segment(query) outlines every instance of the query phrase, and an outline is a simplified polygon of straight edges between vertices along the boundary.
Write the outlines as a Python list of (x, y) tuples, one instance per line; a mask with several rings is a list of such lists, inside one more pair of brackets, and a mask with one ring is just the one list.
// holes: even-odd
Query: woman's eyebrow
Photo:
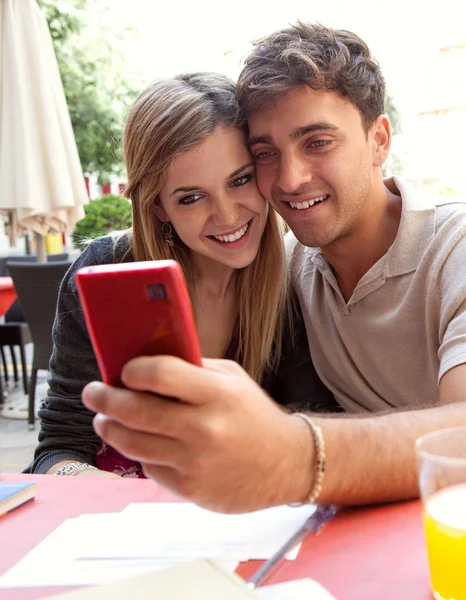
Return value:
[(244, 164), (244, 165), (237, 169), (232, 173), (230, 175), (228, 179), (230, 179), (236, 176), (246, 169), (254, 166), (254, 162), (253, 161), (249, 161), (249, 162)]
[[(182, 186), (178, 187), (170, 193), (170, 197), (174, 196), (177, 192), (191, 192), (199, 190), (203, 186), (199, 185), (192, 185), (190, 186)], [(254, 166), (254, 161), (250, 161), (237, 169), (229, 175), (228, 180), (236, 176), (242, 172), (246, 169)]]

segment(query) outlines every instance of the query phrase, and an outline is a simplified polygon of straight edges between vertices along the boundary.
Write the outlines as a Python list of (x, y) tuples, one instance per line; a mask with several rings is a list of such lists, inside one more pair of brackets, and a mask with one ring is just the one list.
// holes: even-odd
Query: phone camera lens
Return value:
[(158, 283), (156, 284), (151, 284), (147, 286), (148, 293), (150, 301), (151, 300), (161, 300), (166, 299), (166, 293), (165, 286), (162, 284)]

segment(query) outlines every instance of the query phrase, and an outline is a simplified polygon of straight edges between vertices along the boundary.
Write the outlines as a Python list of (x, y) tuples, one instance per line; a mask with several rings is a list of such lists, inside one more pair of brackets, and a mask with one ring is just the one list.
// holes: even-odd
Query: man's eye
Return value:
[(331, 144), (331, 140), (316, 140), (308, 144), (308, 147), (313, 148), (319, 148), (324, 147), (330, 144)]
[(257, 160), (264, 160), (274, 156), (275, 153), (273, 151), (269, 150), (270, 151), (264, 151), (258, 152), (254, 155), (254, 159)]
[(179, 199), (178, 203), (181, 205), (188, 205), (192, 204), (196, 202), (203, 197), (202, 194), (190, 194), (192, 195), (185, 196)]
[(239, 187), (244, 185), (249, 182), (252, 178), (252, 174), (246, 174), (237, 178), (233, 181), (231, 185), (235, 187)]

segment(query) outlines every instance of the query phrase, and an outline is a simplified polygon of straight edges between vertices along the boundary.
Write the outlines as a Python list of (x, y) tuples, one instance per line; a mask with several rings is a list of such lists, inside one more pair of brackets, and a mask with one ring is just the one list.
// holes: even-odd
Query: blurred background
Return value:
[[(310, 0), (287, 0), (283, 2), (187, 0), (0, 0), (0, 73), (4, 72), (0, 87), (0, 160), (0, 259), (5, 277), (10, 260), (72, 261), (88, 239), (131, 225), (130, 203), (122, 196), (126, 180), (121, 151), (121, 139), (125, 115), (139, 92), (151, 81), (189, 71), (219, 71), (236, 80), (252, 41), (300, 19), (354, 31), (366, 41), (383, 69), (387, 84), (387, 109), (395, 133), (391, 156), (384, 168), (385, 175), (402, 174), (426, 195), (466, 196), (466, 182), (462, 171), (465, 154), (463, 137), (466, 130), (466, 33), (461, 0), (446, 0), (432, 4), (415, 0), (389, 0), (383, 4), (365, 0), (318, 2)], [(25, 419), (32, 429), (38, 402), (33, 401), (36, 383), (22, 385), (18, 374), (29, 370), (18, 364), (11, 379), (13, 352), (10, 339), (11, 359), (2, 357), (4, 393), (0, 389), (0, 470), (21, 470), (30, 460), (38, 432), (25, 429)], [(47, 388), (44, 363), (38, 366), (37, 401), (43, 399)], [(26, 361), (35, 371), (31, 339), (20, 340), (26, 347)], [(23, 316), (15, 325), (21, 333), (29, 320)], [(0, 329), (12, 319), (8, 313), (0, 317)], [(0, 349), (7, 343), (0, 335)]]
[[(463, 134), (466, 130), (466, 34), (460, 0), (448, 0), (432, 5), (418, 1), (392, 0), (384, 4), (364, 0), (323, 2), (291, 0), (281, 3), (239, 0), (231, 3), (219, 3), (211, 0), (164, 2), (149, 0), (37, 0), (50, 28), (89, 197), (100, 202), (102, 195), (121, 195), (125, 182), (120, 141), (125, 114), (138, 92), (151, 81), (186, 71), (211, 70), (222, 72), (236, 80), (244, 57), (251, 48), (251, 41), (299, 19), (319, 22), (337, 28), (351, 29), (368, 43), (384, 72), (388, 89), (387, 109), (395, 132), (392, 154), (385, 168), (386, 174), (396, 173), (406, 177), (427, 194), (460, 195), (466, 193), (466, 184), (462, 171), (464, 157)], [(73, 237), (75, 245), (102, 225), (93, 223), (98, 204), (94, 202), (86, 206), (87, 222)], [(111, 213), (107, 227), (129, 224), (129, 212), (121, 209), (121, 204), (104, 212)], [(0, 252), (8, 249), (7, 239), (0, 223)]]

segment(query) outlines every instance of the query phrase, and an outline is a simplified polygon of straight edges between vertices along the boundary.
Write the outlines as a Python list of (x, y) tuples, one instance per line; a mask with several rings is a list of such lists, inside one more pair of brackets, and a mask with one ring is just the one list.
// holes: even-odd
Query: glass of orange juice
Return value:
[(458, 427), (430, 433), (417, 440), (416, 449), (418, 459), (420, 488), (423, 505), (423, 514), (433, 594), (437, 600), (466, 600), (466, 427)]

